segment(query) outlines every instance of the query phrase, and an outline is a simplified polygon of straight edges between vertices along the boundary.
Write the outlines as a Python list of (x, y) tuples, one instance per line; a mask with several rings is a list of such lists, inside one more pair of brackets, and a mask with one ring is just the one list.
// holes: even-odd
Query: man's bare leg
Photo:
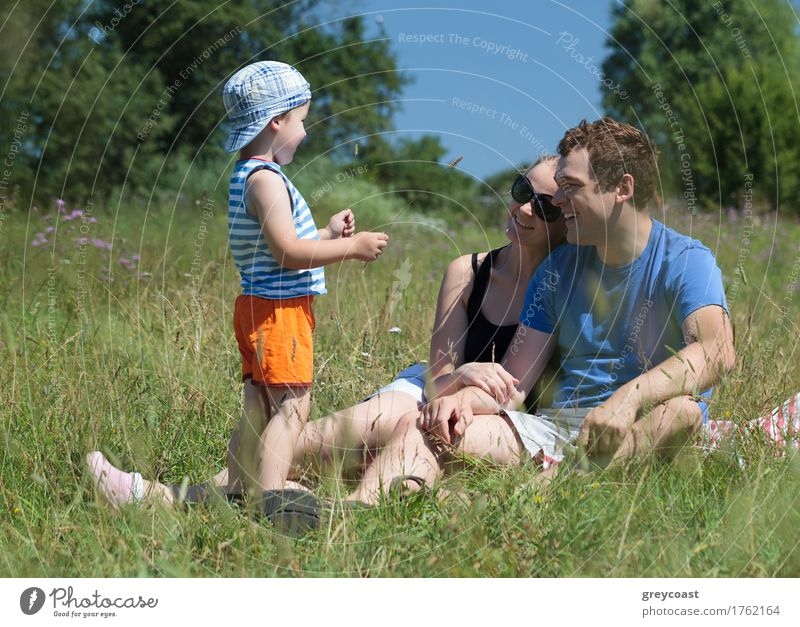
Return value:
[(654, 452), (665, 457), (672, 457), (687, 444), (702, 426), (702, 413), (696, 401), (689, 396), (679, 396), (658, 405), (650, 412), (635, 422), (631, 430), (615, 453), (608, 467), (622, 466)]

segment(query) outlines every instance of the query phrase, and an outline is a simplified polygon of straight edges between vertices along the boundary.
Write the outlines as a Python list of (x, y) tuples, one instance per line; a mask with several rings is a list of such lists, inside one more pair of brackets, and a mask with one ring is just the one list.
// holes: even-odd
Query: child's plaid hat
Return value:
[(226, 152), (235, 152), (247, 145), (264, 129), (271, 119), (303, 104), (311, 99), (310, 85), (296, 68), (284, 63), (275, 61), (266, 61), (251, 64), (235, 73), (223, 87), (223, 102), (233, 129), (228, 137), (224, 148)]

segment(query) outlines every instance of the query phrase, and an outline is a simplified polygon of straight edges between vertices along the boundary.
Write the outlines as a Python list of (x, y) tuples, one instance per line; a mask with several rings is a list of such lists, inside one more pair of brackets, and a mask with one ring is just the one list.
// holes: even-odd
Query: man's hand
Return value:
[(322, 239), (334, 239), (352, 237), (355, 231), (355, 217), (351, 209), (348, 208), (333, 215), (325, 229), (327, 232), (327, 237), (323, 237), (321, 232)]
[(457, 393), (452, 395), (435, 399), (423, 406), (417, 426), (425, 431), (431, 436), (448, 444), (451, 444), (450, 425), (453, 424), (453, 434), (458, 438), (462, 437), (467, 426), (472, 422), (473, 414), (470, 404), (463, 399), (461, 394)]
[(635, 422), (638, 409), (635, 405), (625, 401), (615, 402), (613, 396), (604, 403), (592, 409), (587, 415), (580, 432), (577, 443), (588, 455), (611, 455), (619, 448)]

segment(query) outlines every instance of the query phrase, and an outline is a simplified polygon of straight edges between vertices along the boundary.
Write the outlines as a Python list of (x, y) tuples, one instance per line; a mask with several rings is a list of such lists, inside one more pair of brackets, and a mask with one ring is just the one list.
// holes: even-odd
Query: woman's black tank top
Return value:
[(489, 282), (491, 270), (502, 247), (489, 252), (479, 268), (477, 262), (478, 253), (472, 253), (472, 267), (475, 275), (472, 288), (467, 305), (468, 327), (465, 345), (465, 363), (476, 362), (495, 362), (499, 363), (502, 359), (516, 332), (518, 324), (498, 326), (488, 321), (482, 313), (481, 309)]
[[(468, 327), (465, 345), (465, 363), (476, 362), (501, 362), (518, 328), (518, 324), (497, 326), (488, 321), (482, 313), (481, 309), (489, 282), (491, 270), (499, 253), (504, 247), (490, 251), (479, 268), (477, 262), (477, 253), (472, 254), (472, 265), (475, 276), (472, 289), (467, 304)], [(525, 401), (525, 407), (529, 413), (535, 413), (537, 406), (551, 406), (553, 398), (552, 384), (555, 380), (555, 375), (558, 369), (559, 357), (556, 351), (544, 371)]]

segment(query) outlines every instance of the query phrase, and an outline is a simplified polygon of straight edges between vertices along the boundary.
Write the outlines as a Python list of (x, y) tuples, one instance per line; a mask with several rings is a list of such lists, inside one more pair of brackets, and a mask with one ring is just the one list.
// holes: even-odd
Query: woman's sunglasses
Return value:
[(517, 203), (524, 204), (530, 202), (535, 214), (544, 221), (550, 223), (555, 221), (562, 215), (560, 207), (553, 205), (551, 195), (538, 193), (534, 189), (529, 179), (525, 176), (520, 174), (516, 177), (511, 188), (511, 196)]

